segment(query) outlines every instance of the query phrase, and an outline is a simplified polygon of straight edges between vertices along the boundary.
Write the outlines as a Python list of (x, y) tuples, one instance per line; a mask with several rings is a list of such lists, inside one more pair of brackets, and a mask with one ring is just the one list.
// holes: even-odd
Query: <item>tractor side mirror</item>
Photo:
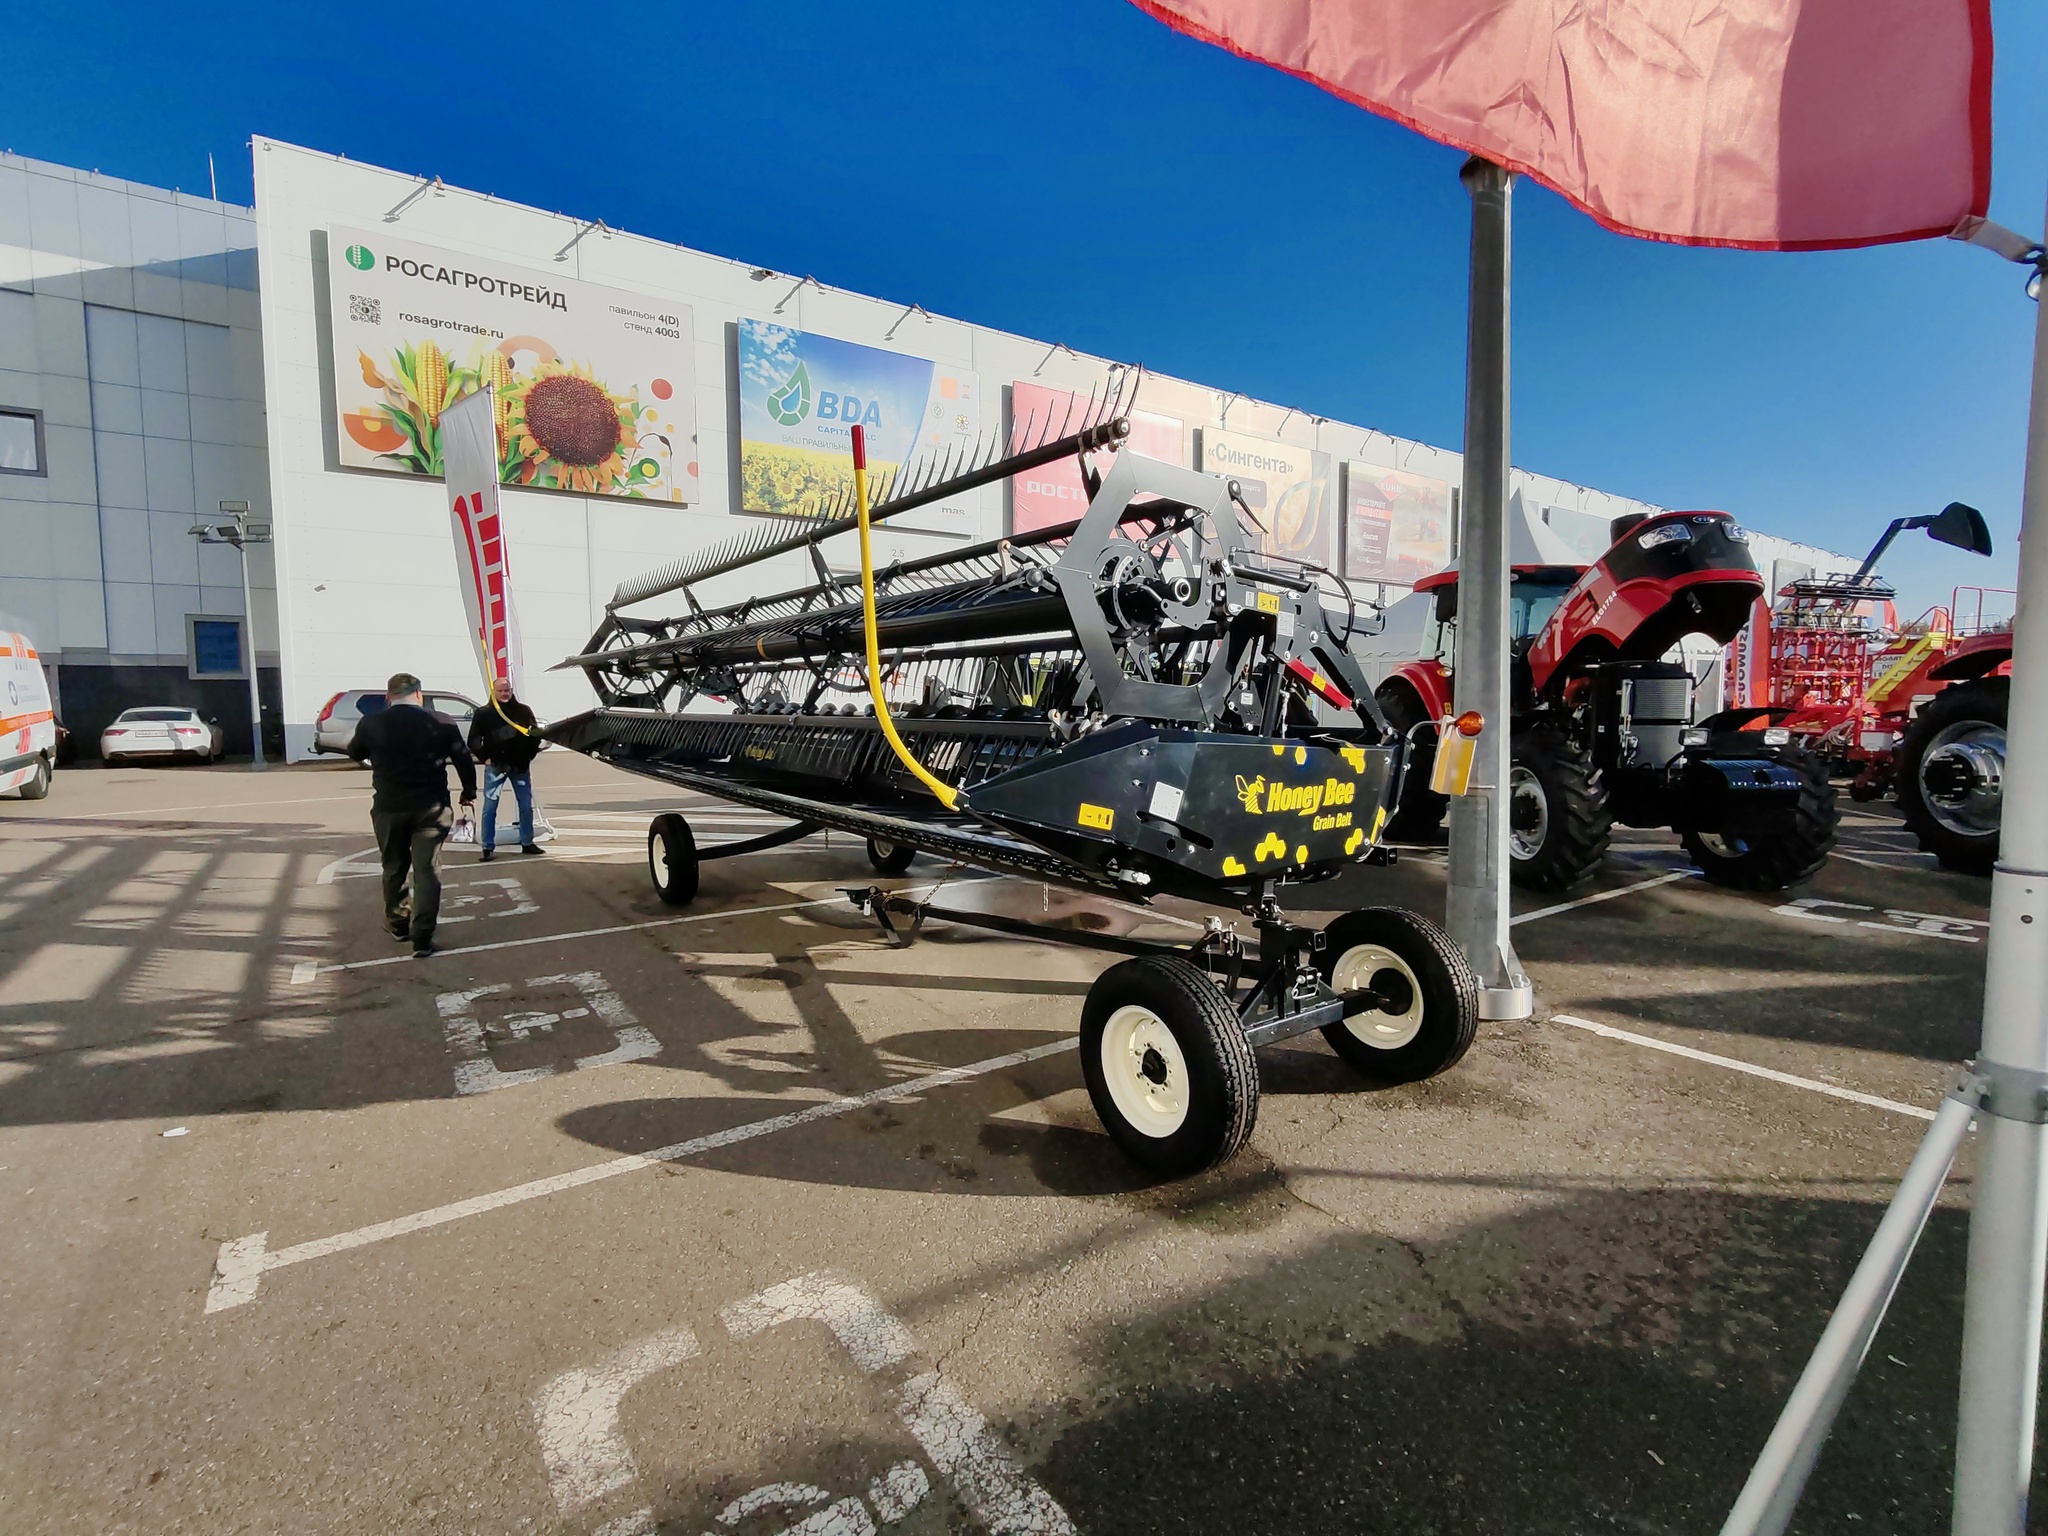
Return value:
[(1992, 543), (1988, 528), (1981, 513), (1975, 509), (1959, 502), (1951, 502), (1927, 526), (1928, 535), (1936, 541), (1987, 557), (1992, 553)]

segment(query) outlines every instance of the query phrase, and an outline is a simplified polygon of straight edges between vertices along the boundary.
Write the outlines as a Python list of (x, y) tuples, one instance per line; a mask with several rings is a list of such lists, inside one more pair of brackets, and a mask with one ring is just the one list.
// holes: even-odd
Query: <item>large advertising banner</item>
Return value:
[(1443, 568), (1450, 562), (1452, 529), (1448, 481), (1357, 461), (1347, 461), (1345, 468), (1346, 529), (1344, 574), (1348, 578), (1408, 585)]
[[(1020, 534), (1077, 519), (1086, 508), (1087, 496), (1079, 465), (1071, 457), (1016, 475), (1012, 481), (1012, 533)], [(1010, 441), (1012, 453), (1075, 431), (1084, 425), (1091, 405), (1087, 397), (1019, 380), (1010, 387)], [(1140, 455), (1185, 467), (1185, 424), (1178, 418), (1133, 410), (1126, 446)], [(1097, 474), (1104, 473), (1115, 458), (1112, 451), (1101, 450), (1089, 457)]]
[[(907, 465), (943, 464), (949, 454), (964, 463), (979, 443), (980, 391), (978, 375), (969, 370), (752, 319), (738, 321), (742, 510), (759, 513), (818, 517), (852, 494), (850, 427), (858, 422), (865, 429), (870, 487), (883, 497), (890, 477)], [(891, 519), (890, 526), (963, 532), (976, 507), (975, 491)]]
[(347, 467), (429, 475), (445, 473), (439, 419), (448, 406), (488, 385), (494, 393), (499, 480), (508, 485), (679, 503), (698, 501), (693, 316), (688, 306), (480, 257), (464, 256), (375, 234), (335, 226), (328, 231), (330, 304), (340, 464)]
[(1335, 569), (1336, 543), (1330, 456), (1319, 451), (1205, 427), (1199, 432), (1203, 471), (1235, 479), (1258, 525), (1262, 551)]

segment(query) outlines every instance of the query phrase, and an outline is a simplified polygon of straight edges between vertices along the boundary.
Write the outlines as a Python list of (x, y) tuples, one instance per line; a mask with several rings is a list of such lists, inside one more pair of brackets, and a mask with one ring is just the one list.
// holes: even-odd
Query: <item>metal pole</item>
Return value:
[(1503, 790), (1508, 778), (1509, 724), (1508, 612), (1509, 608), (1509, 307), (1512, 174), (1475, 155), (1459, 173), (1473, 203), (1468, 330), (1468, 379), (1460, 520), (1457, 634), (1453, 705), (1459, 714), (1476, 709), (1484, 718), (1467, 793), (1450, 799), (1447, 928), (1481, 982), (1481, 1017), (1490, 1020), (1526, 1020), (1533, 1012), (1533, 990), (1509, 939), (1507, 818)]
[(261, 771), (267, 768), (261, 734), (261, 714), (257, 659), (256, 632), (248, 564), (249, 558), (247, 544), (238, 538), (236, 544), (241, 561), (241, 570), (244, 599), (244, 628), (247, 652), (247, 671), (251, 705), (252, 733), (252, 770)]
[(1973, 1099), (1947, 1098), (1906, 1171), (1894, 1197), (1720, 1532), (1722, 1536), (1778, 1536), (1786, 1529), (1821, 1448), (1876, 1333), (1977, 1109)]
[(2048, 789), (2048, 591), (2048, 315), (2038, 311), (2025, 478), (1999, 861), (1993, 874), (1982, 1041), (1977, 1068), (1993, 1089), (1970, 1217), (1953, 1523), (1955, 1536), (2019, 1536), (2026, 1524), (2041, 1345), (2044, 1262), (2048, 1262), (2048, 1138), (2040, 1111), (2048, 1075)]

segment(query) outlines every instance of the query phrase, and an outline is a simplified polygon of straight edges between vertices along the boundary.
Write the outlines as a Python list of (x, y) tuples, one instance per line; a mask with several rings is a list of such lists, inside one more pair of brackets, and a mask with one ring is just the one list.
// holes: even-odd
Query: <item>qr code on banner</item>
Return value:
[(349, 317), (351, 321), (375, 324), (381, 323), (381, 304), (379, 299), (351, 294), (349, 301)]

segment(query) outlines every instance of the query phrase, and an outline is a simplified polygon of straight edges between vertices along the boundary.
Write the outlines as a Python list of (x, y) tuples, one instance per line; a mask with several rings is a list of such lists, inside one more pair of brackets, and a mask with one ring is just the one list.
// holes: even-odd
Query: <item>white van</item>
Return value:
[(17, 789), (22, 799), (41, 799), (48, 794), (57, 752), (56, 725), (46, 678), (36, 649), (25, 634), (0, 627), (0, 793)]

